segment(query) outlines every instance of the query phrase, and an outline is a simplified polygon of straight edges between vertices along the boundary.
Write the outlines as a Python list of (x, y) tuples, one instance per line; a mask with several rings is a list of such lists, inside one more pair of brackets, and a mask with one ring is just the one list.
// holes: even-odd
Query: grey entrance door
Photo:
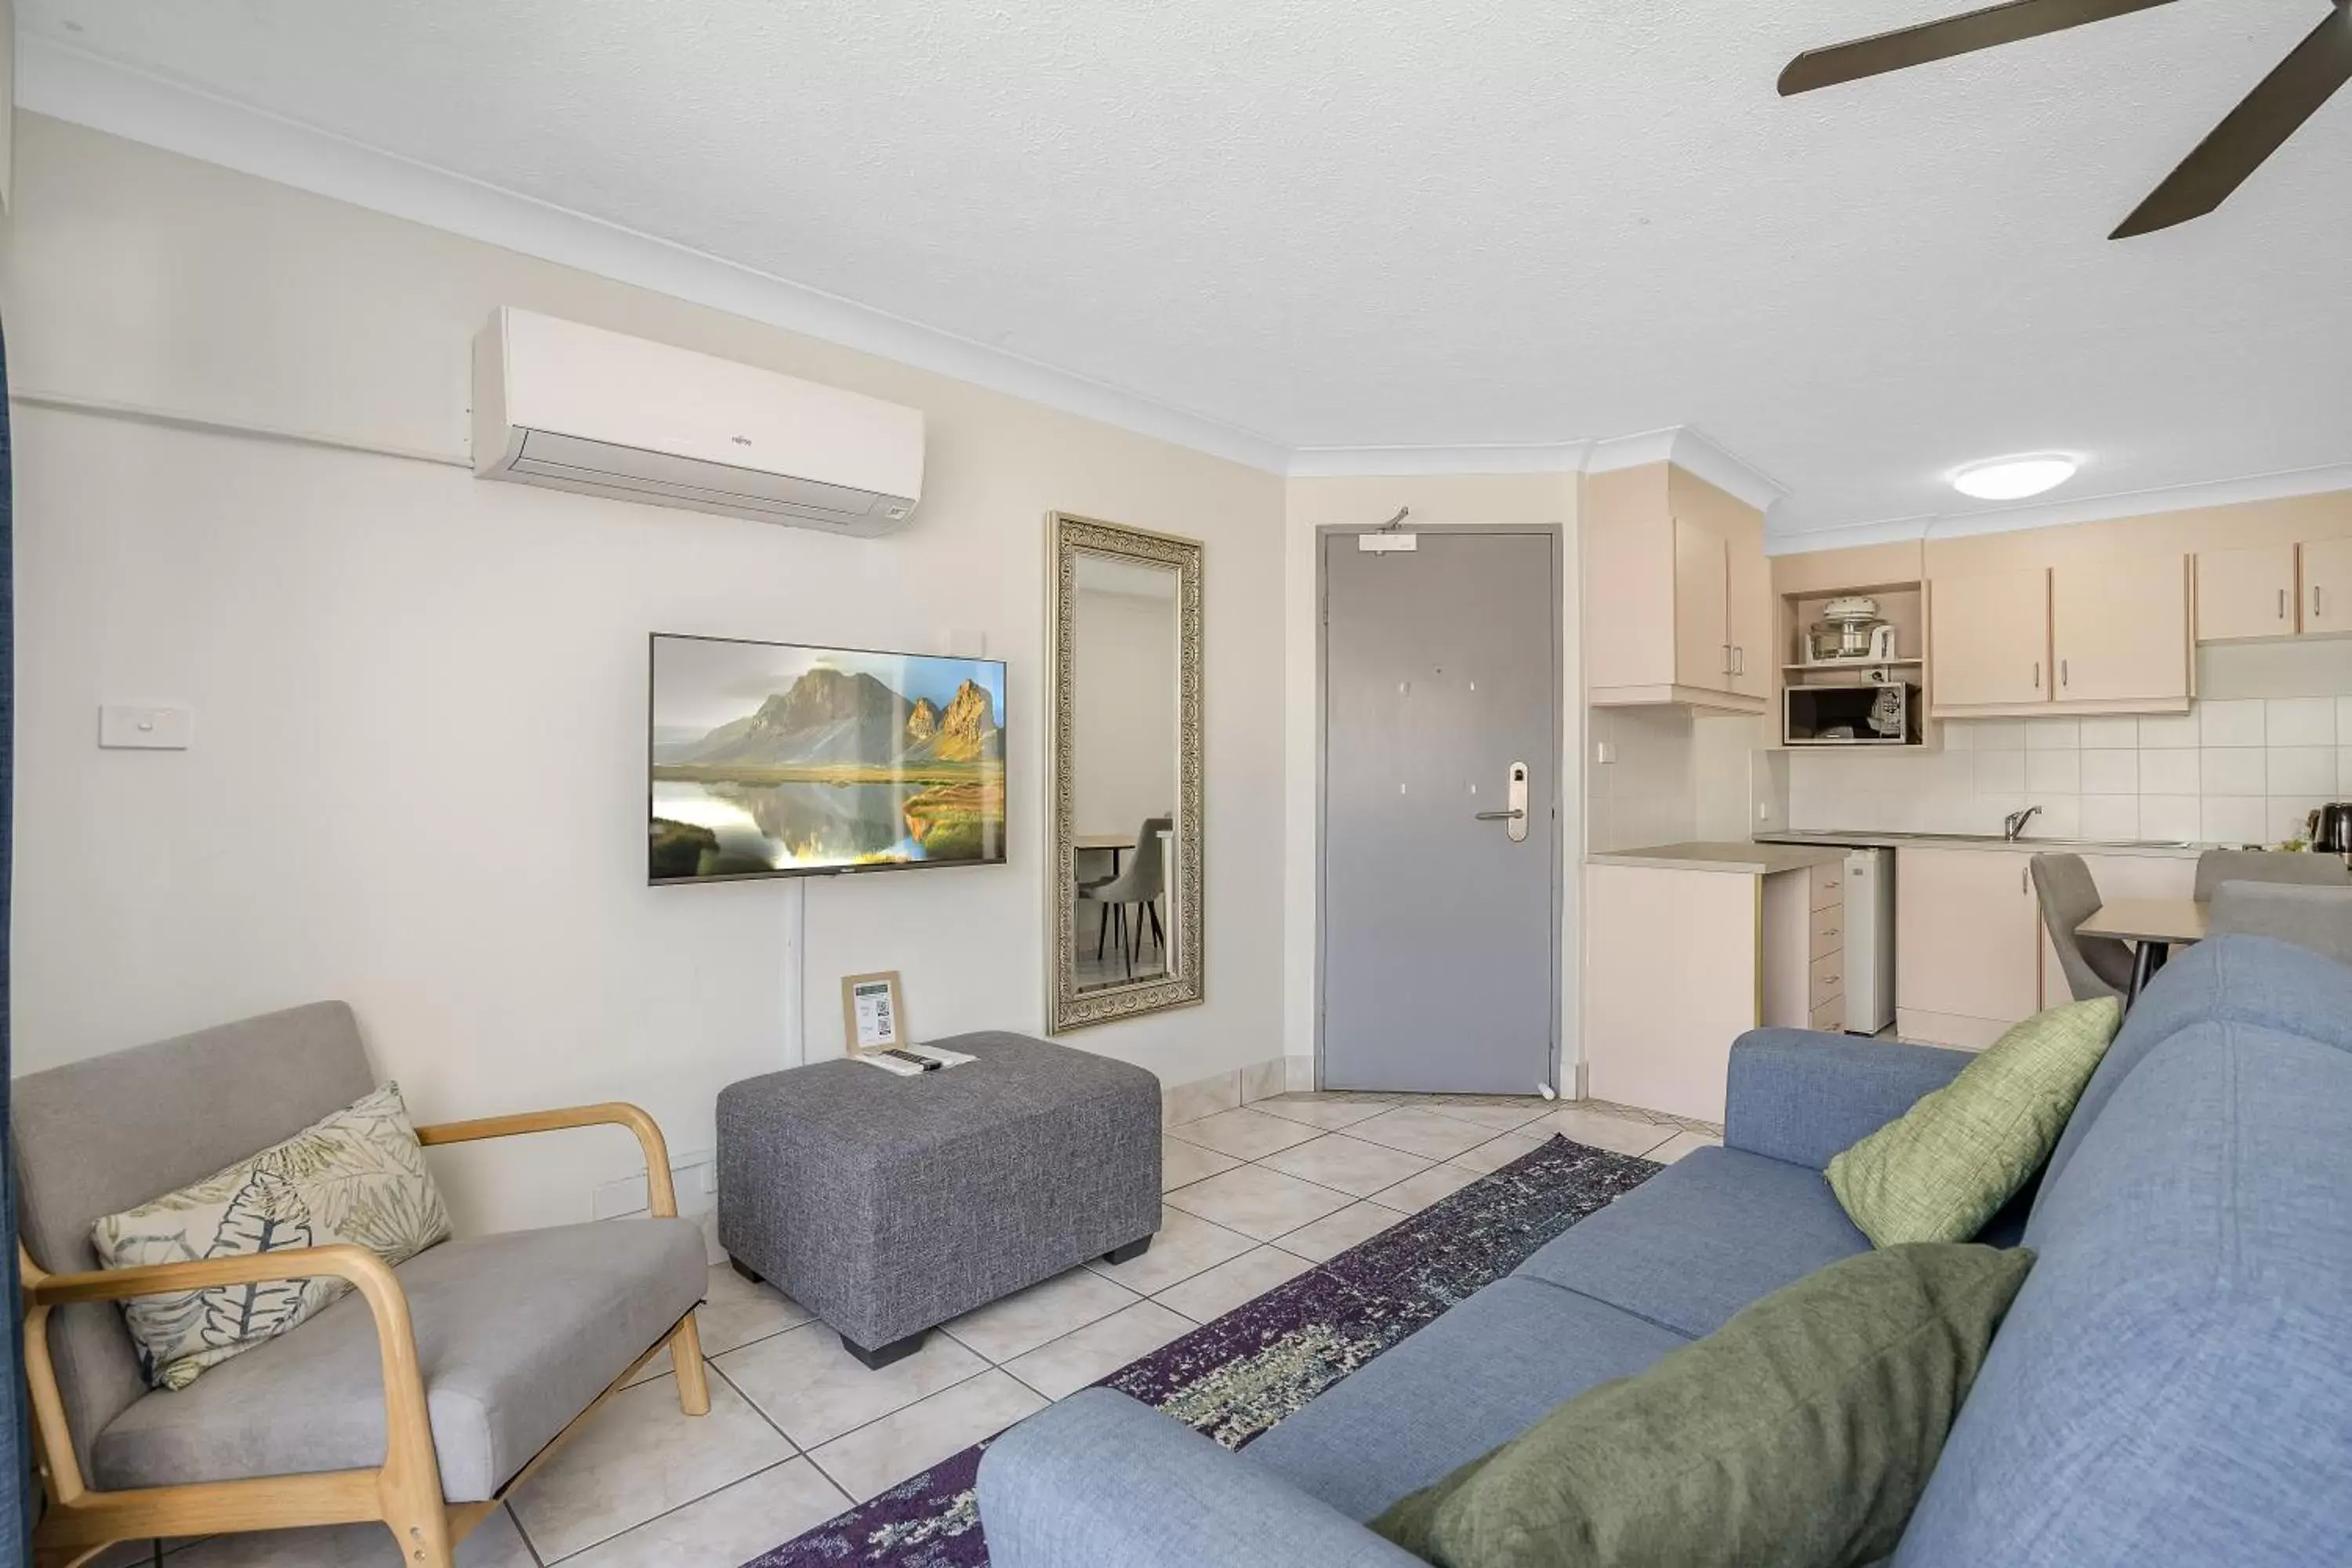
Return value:
[[(1559, 699), (1558, 538), (1549, 532), (1421, 532), (1413, 552), (1364, 552), (1352, 534), (1324, 539), (1325, 710), (1321, 922), (1322, 1080), (1329, 1089), (1528, 1093), (1551, 1079), (1558, 992), (1556, 898), (1561, 852), (1557, 817)], [(1514, 769), (1523, 770), (1524, 816), (1513, 819)]]

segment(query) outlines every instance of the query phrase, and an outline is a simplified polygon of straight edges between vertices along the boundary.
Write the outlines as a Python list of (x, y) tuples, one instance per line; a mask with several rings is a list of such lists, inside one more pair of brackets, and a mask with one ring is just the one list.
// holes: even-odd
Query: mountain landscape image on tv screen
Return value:
[(655, 636), (652, 645), (650, 879), (656, 883), (948, 863), (994, 863), (1004, 859), (1003, 664), (995, 661), (859, 651), (677, 636)]

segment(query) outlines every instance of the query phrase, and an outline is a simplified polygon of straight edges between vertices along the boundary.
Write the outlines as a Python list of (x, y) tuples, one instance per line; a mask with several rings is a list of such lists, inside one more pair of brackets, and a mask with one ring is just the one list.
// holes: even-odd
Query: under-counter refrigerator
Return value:
[(1895, 855), (1887, 848), (1853, 848), (1844, 861), (1844, 963), (1845, 1029), (1851, 1034), (1874, 1035), (1894, 1024), (1895, 1014)]

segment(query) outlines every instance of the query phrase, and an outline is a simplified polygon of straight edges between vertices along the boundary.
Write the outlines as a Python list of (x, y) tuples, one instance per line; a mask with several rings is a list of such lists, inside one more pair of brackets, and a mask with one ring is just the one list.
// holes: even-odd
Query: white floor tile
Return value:
[(1275, 1245), (1296, 1255), (1320, 1264), (1396, 1224), (1401, 1216), (1397, 1211), (1368, 1200), (1285, 1234)]
[(932, 1333), (919, 1352), (878, 1370), (868, 1369), (842, 1347), (835, 1332), (822, 1323), (813, 1323), (713, 1359), (720, 1372), (803, 1450), (904, 1407), (981, 1372), (988, 1363), (971, 1350), (945, 1335)]
[(666, 1377), (614, 1394), (590, 1423), (515, 1494), (510, 1504), (537, 1552), (548, 1561), (568, 1556), (791, 1457), (793, 1448), (722, 1379), (711, 1379), (711, 1410), (706, 1416), (688, 1417), (679, 1410), (674, 1380)]
[(1192, 1331), (1193, 1322), (1154, 1301), (1139, 1302), (1005, 1363), (1003, 1369), (1049, 1400), (1058, 1400), (1093, 1384)]
[(1261, 1247), (1160, 1293), (1153, 1300), (1198, 1323), (1209, 1322), (1315, 1266), (1307, 1259), (1273, 1247)]
[(1675, 1134), (1677, 1130), (1669, 1125), (1640, 1122), (1572, 1106), (1560, 1109), (1538, 1126), (1539, 1130), (1555, 1131), (1586, 1146), (1630, 1155), (1645, 1155)]
[(1416, 1155), (1336, 1132), (1265, 1157), (1258, 1164), (1352, 1195), (1368, 1196), (1426, 1168), (1433, 1162)]
[(1477, 1173), (1457, 1165), (1444, 1163), (1372, 1195), (1369, 1201), (1405, 1215), (1417, 1213), (1479, 1178)]
[[(369, 1523), (215, 1536), (170, 1553), (164, 1560), (175, 1568), (401, 1568), (404, 1559), (393, 1534), (383, 1523)], [(483, 1520), (453, 1552), (457, 1568), (536, 1568), (536, 1561), (506, 1510), (499, 1509)], [(149, 1563), (143, 1545), (130, 1560), (133, 1564)]]
[(1648, 1152), (1644, 1157), (1661, 1163), (1672, 1163), (1696, 1149), (1711, 1146), (1721, 1146), (1722, 1140), (1717, 1137), (1685, 1131), (1677, 1133), (1665, 1143)]
[(1238, 1109), (1169, 1129), (1169, 1136), (1242, 1160), (1253, 1160), (1318, 1136), (1316, 1129), (1254, 1109)]
[(1251, 1248), (1255, 1240), (1177, 1208), (1163, 1205), (1161, 1226), (1145, 1255), (1116, 1266), (1098, 1259), (1088, 1262), (1086, 1267), (1143, 1295), (1148, 1296)]
[(710, 1268), (704, 1303), (698, 1312), (698, 1327), (705, 1355), (716, 1355), (812, 1321), (812, 1314), (771, 1284), (756, 1284), (737, 1274), (730, 1264), (720, 1264)]
[(1327, 1131), (1337, 1131), (1381, 1113), (1391, 1103), (1384, 1100), (1368, 1100), (1306, 1094), (1292, 1094), (1255, 1102), (1251, 1109)]
[(1233, 1157), (1171, 1136), (1162, 1139), (1162, 1189), (1164, 1193), (1234, 1168), (1244, 1162)]
[(1543, 1146), (1550, 1137), (1548, 1128), (1539, 1135), (1519, 1132), (1507, 1132), (1455, 1157), (1448, 1163), (1481, 1174), (1491, 1173)]
[(1407, 1105), (1391, 1110), (1351, 1128), (1349, 1135), (1434, 1160), (1445, 1160), (1489, 1140), (1493, 1131), (1418, 1106)]
[(1255, 1165), (1244, 1166), (1167, 1194), (1167, 1203), (1223, 1227), (1260, 1240), (1267, 1240), (1347, 1205), (1350, 1199), (1344, 1194)]
[(1137, 1302), (1138, 1295), (1096, 1272), (1079, 1267), (958, 1318), (943, 1326), (946, 1332), (991, 1363), (1003, 1363)]
[(1442, 1098), (1421, 1102), (1422, 1108), (1497, 1132), (1518, 1130), (1544, 1116), (1555, 1108), (1552, 1103), (1532, 1095), (1525, 1097), (1500, 1097), (1486, 1100), (1465, 1100)]
[(810, 1456), (828, 1477), (855, 1500), (863, 1501), (1045, 1407), (1046, 1401), (1002, 1370), (992, 1369), (815, 1448)]
[(740, 1563), (803, 1533), (849, 1509), (852, 1501), (803, 1457), (779, 1464), (563, 1561), (563, 1568), (675, 1568), (687, 1564)]

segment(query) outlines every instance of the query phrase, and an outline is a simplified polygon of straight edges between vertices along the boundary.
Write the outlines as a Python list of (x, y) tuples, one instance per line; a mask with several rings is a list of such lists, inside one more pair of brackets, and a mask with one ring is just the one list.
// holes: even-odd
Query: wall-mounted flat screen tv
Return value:
[(649, 879), (660, 884), (936, 866), (1002, 863), (1004, 859), (1004, 664), (995, 661), (656, 634), (651, 643)]

